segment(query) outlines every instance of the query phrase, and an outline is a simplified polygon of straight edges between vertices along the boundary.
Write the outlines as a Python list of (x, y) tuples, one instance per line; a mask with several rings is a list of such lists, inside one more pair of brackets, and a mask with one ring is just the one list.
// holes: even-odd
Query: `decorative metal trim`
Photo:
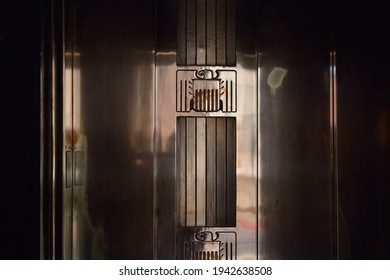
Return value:
[(203, 231), (194, 229), (189, 231), (181, 231), (177, 233), (177, 259), (192, 260), (233, 260), (237, 259), (237, 234), (232, 231), (221, 231), (213, 232), (209, 230)]
[(189, 112), (192, 110), (196, 112), (216, 112), (220, 111), (225, 112), (237, 112), (237, 74), (235, 70), (217, 70), (205, 69), (199, 70), (192, 69), (188, 70), (178, 70), (176, 74), (176, 112)]

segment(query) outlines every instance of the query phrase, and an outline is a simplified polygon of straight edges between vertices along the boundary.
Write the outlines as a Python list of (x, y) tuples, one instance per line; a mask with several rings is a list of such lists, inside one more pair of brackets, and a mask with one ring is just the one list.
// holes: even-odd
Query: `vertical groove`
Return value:
[(195, 118), (195, 136), (194, 134), (195, 140), (195, 226), (197, 226), (197, 211), (198, 213), (197, 204), (197, 190), (198, 186), (197, 177), (197, 158), (198, 158), (197, 153), (197, 118)]
[(224, 111), (228, 111), (228, 112), (232, 110), (229, 110), (229, 101), (228, 103), (229, 97), (229, 84), (228, 80), (225, 80), (225, 94), (226, 106), (225, 104), (226, 108), (225, 106), (226, 110)]
[(194, 58), (195, 65), (198, 65), (198, 53), (197, 49), (198, 49), (198, 16), (198, 0), (195, 0), (195, 9), (194, 7), (195, 17), (194, 21), (195, 23), (195, 47), (194, 52), (195, 60)]
[[(176, 107), (180, 110), (178, 111), (183, 111), (182, 104), (183, 88), (183, 82), (184, 81), (180, 80), (180, 105)], [(177, 100), (176, 102), (178, 102)]]
[(187, 111), (187, 80), (185, 80), (185, 87), (184, 98), (185, 100), (184, 99), (185, 103), (185, 111)]
[(217, 183), (218, 185), (217, 176), (218, 165), (217, 156), (217, 143), (218, 145), (217, 138), (217, 121), (215, 121), (215, 157), (215, 187), (214, 191), (215, 195), (215, 223), (217, 222), (218, 212), (217, 214), (218, 204), (218, 200)]
[(228, 48), (227, 40), (228, 32), (228, 23), (227, 25), (228, 19), (228, 7), (227, 0), (224, 1), (225, 9), (225, 23), (224, 21), (225, 27), (224, 39), (225, 51), (225, 65), (229, 64), (228, 63), (228, 52), (227, 54)]
[(218, 52), (217, 49), (218, 46), (217, 41), (217, 36), (218, 32), (217, 25), (218, 19), (217, 15), (218, 13), (217, 0), (215, 0), (215, 12), (214, 10), (215, 17), (214, 22), (215, 20), (215, 65), (218, 65), (217, 56)]
[(188, 0), (182, 0), (185, 1), (185, 65), (188, 65), (188, 34), (187, 29), (188, 31), (188, 22), (187, 24), (188, 16), (187, 8), (188, 6)]
[(184, 217), (185, 215), (184, 222), (185, 226), (187, 226), (187, 178), (188, 174), (187, 157), (187, 137), (188, 139), (187, 130), (187, 118), (185, 118), (185, 122), (184, 126), (185, 132), (185, 140), (184, 138), (185, 144), (185, 187), (184, 185), (185, 193), (184, 197), (185, 199), (185, 203), (184, 201), (185, 206)]
[(228, 260), (229, 250), (229, 244), (227, 241), (225, 244), (225, 250), (226, 248), (225, 253), (225, 260)]
[(231, 79), (230, 84), (230, 91), (231, 107), (231, 111), (234, 112), (236, 111), (235, 104), (232, 103), (235, 101), (235, 103), (237, 99), (235, 98), (233, 98), (233, 94), (236, 94), (234, 89), (233, 88), (233, 82)]
[(228, 118), (225, 118), (225, 225), (228, 225), (228, 203), (227, 205), (228, 199), (228, 157), (227, 159), (228, 151)]
[(207, 124), (207, 118), (205, 118), (205, 226), (209, 225), (208, 224), (208, 206), (207, 208), (208, 202), (208, 180), (207, 178), (208, 174), (207, 169), (208, 171), (207, 160), (207, 153), (208, 149), (207, 142), (208, 136), (207, 138), (208, 132), (207, 134), (208, 129)]

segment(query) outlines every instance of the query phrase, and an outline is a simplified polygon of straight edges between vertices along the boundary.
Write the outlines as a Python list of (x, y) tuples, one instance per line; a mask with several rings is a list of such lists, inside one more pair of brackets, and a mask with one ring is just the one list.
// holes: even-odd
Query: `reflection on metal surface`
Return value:
[(216, 70), (214, 71), (209, 69), (193, 70), (178, 70), (176, 74), (176, 107), (177, 112), (189, 112), (193, 110), (197, 112), (215, 112), (219, 111), (228, 112), (236, 112), (237, 108), (237, 82), (236, 71), (232, 70)]
[[(152, 157), (153, 137), (154, 41), (154, 9), (155, 1), (144, 1), (132, 2), (132, 9), (128, 10), (128, 2), (117, 2), (110, 4), (99, 1), (73, 0), (64, 2), (65, 71), (64, 80), (64, 156), (71, 154), (72, 170), (71, 188), (64, 188), (69, 182), (63, 184), (63, 259), (151, 259), (152, 255), (153, 195), (153, 170)], [(138, 231), (134, 231), (132, 221), (137, 221)], [(152, 82), (144, 84), (146, 75)], [(135, 246), (130, 240), (139, 240)]]
[(235, 232), (225, 231), (217, 231), (213, 232), (209, 231), (190, 230), (188, 231), (184, 231), (178, 232), (176, 238), (177, 252), (176, 259), (193, 260), (237, 260), (237, 245), (236, 243), (237, 237)]
[[(260, 106), (260, 205), (261, 230), (260, 235), (260, 258), (271, 259), (327, 259), (334, 258), (335, 226), (334, 183), (334, 103), (328, 101), (333, 99), (333, 87), (329, 86), (334, 77), (329, 75), (329, 66), (333, 65), (328, 52), (290, 50), (282, 52), (266, 52), (259, 54), (260, 90), (261, 101)], [(274, 94), (273, 88), (269, 86), (268, 80), (274, 70), (274, 65), (279, 65), (288, 70), (288, 75), (284, 76), (283, 83), (275, 83), (278, 87), (278, 94)]]
[(188, 65), (208, 65), (231, 66), (235, 65), (236, 61), (236, 5), (235, 0), (217, 0), (213, 1), (201, 0), (182, 0), (178, 2), (178, 16), (177, 53), (177, 65), (181, 66)]
[[(109, 6), (105, 1), (76, 0), (73, 6), (67, 1), (65, 48), (63, 159), (63, 258), (84, 259), (262, 259), (333, 258), (335, 197), (337, 192), (337, 163), (335, 58), (322, 51), (258, 51), (255, 45), (256, 17), (255, 1), (215, 1), (195, 0), (179, 1), (179, 5), (186, 5), (184, 14), (178, 13), (178, 22), (188, 26), (178, 29), (178, 53), (172, 47), (174, 43), (164, 41), (173, 28), (169, 13), (157, 14), (162, 25), (155, 24), (155, 6), (159, 1), (135, 1), (131, 10), (125, 0)], [(206, 65), (236, 65), (232, 67), (178, 67), (177, 64)], [(236, 10), (223, 5), (237, 5), (237, 21), (228, 13)], [(183, 15), (197, 11), (199, 18)], [(164, 5), (177, 5), (176, 1), (165, 1)], [(237, 28), (237, 50), (235, 43), (235, 23)], [(70, 31), (74, 24), (77, 32)]]
[(236, 127), (235, 118), (227, 118), (179, 117), (177, 120), (177, 170), (178, 192), (177, 196), (178, 200), (178, 225), (187, 227), (194, 226), (207, 226), (214, 227), (235, 226), (236, 216)]
[(267, 81), (267, 83), (270, 87), (273, 93), (275, 94), (276, 90), (277, 89), (281, 86), (284, 78), (288, 71), (288, 70), (285, 69), (280, 67), (277, 67), (273, 69), (272, 70), (268, 76)]

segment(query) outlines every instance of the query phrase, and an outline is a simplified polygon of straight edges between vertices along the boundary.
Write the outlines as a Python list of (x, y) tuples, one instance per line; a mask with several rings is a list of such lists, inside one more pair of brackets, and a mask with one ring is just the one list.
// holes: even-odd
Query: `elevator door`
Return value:
[(334, 53), (314, 48), (302, 49), (285, 46), (263, 48), (257, 1), (241, 0), (132, 1), (131, 5), (126, 1), (118, 0), (113, 2), (81, 0), (65, 5), (65, 50), (63, 182), (63, 258), (84, 259), (104, 258), (109, 259), (323, 259), (334, 258), (336, 249), (335, 140), (335, 74)]

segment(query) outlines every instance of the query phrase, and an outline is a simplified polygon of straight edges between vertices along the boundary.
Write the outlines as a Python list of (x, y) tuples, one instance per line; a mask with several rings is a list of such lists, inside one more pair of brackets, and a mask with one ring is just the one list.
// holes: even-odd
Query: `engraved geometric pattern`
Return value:
[(226, 112), (237, 112), (237, 98), (236, 71), (232, 70), (217, 70), (213, 71), (209, 69), (204, 69), (202, 70), (178, 70), (176, 74), (176, 112), (189, 112), (192, 110), (196, 112), (215, 112), (219, 111)]
[(193, 230), (191, 231), (184, 231), (178, 232), (176, 236), (177, 248), (177, 254), (175, 258), (185, 260), (233, 260), (237, 259), (237, 254), (236, 233), (232, 231), (218, 231), (214, 232), (208, 231), (199, 231)]

